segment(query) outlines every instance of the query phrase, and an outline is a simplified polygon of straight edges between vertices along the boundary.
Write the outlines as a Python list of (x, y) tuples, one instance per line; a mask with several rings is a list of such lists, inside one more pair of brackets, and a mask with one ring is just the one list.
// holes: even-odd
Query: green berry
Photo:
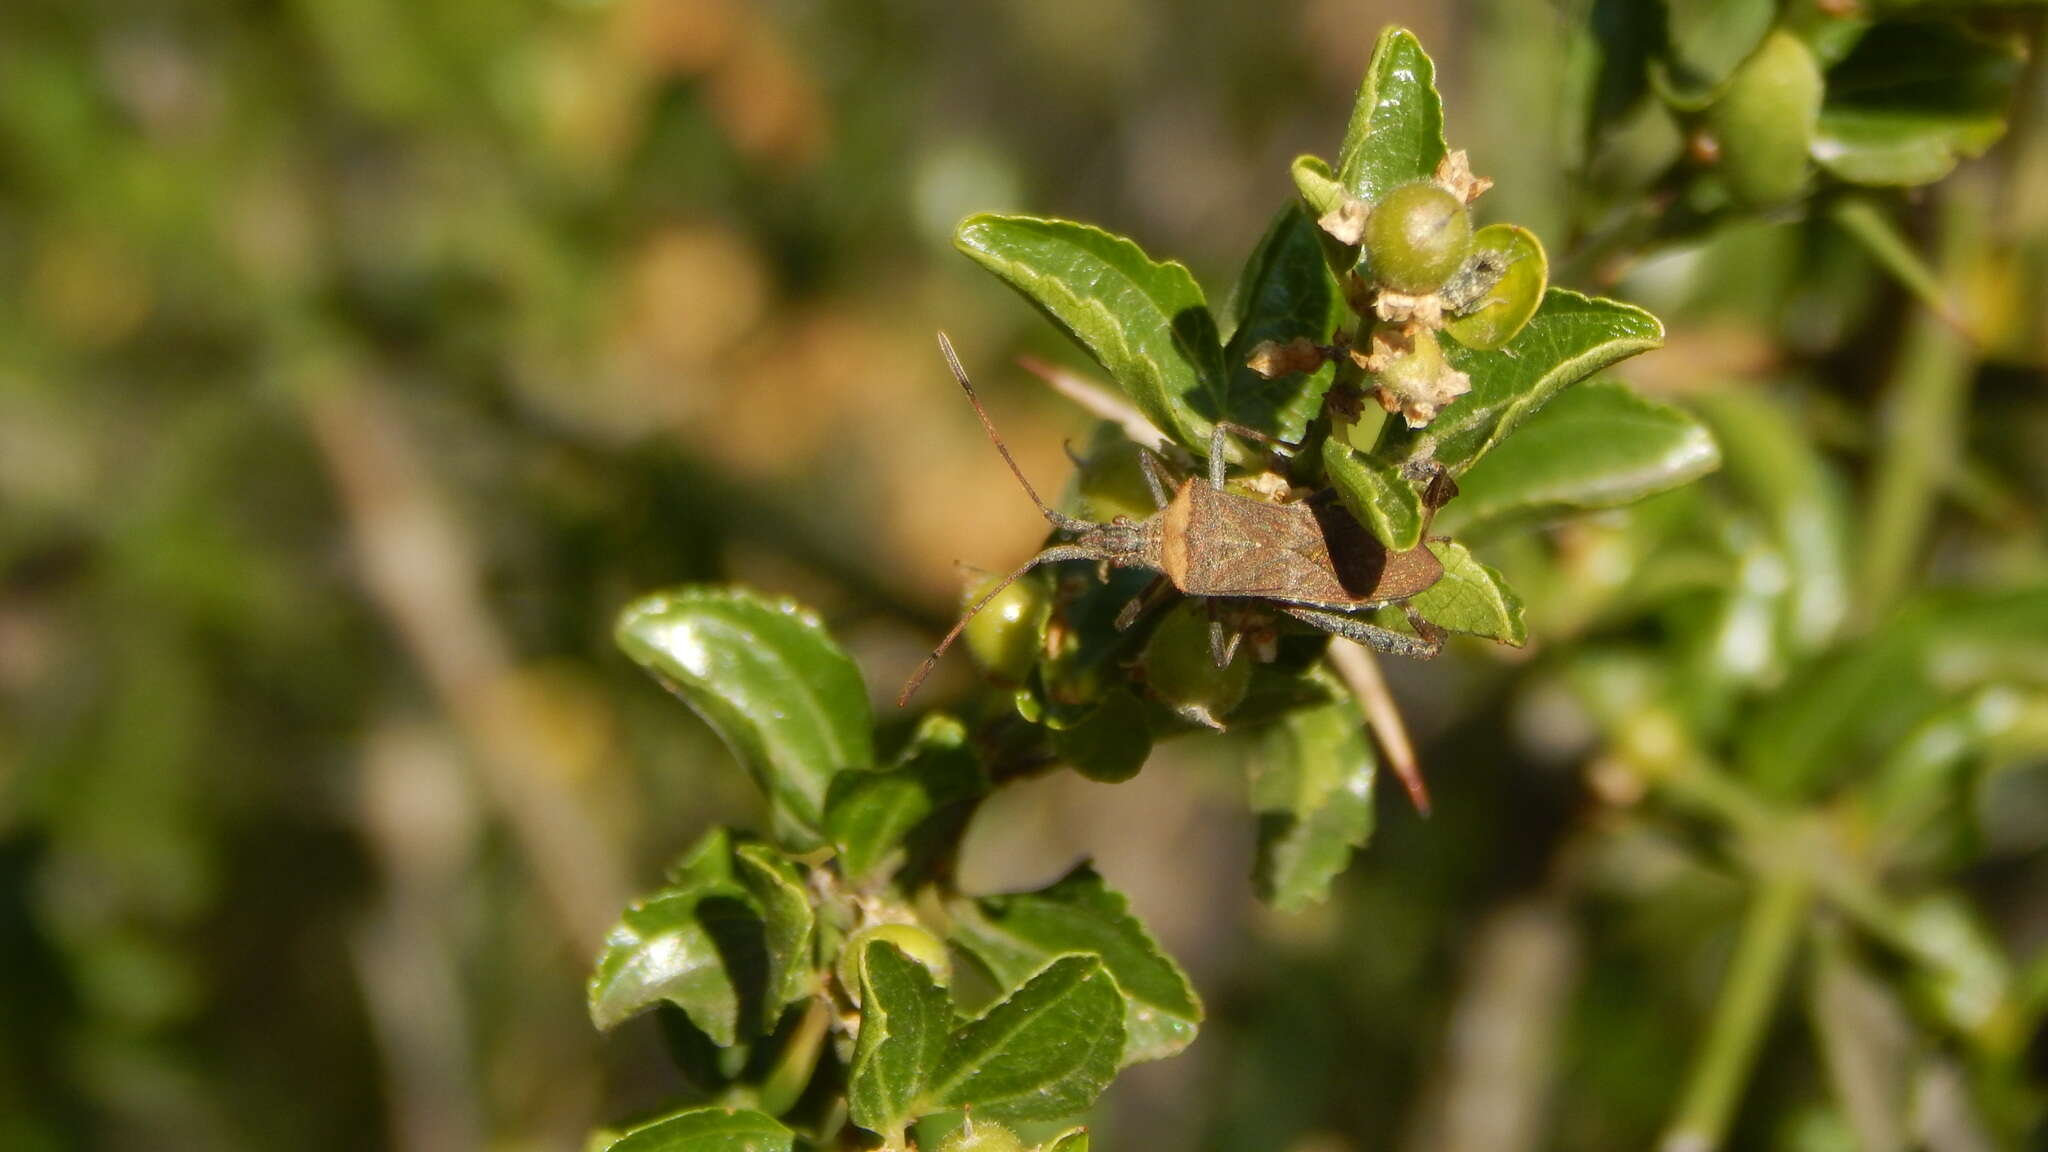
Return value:
[(1807, 182), (1809, 149), (1817, 131), (1824, 86), (1821, 68), (1807, 45), (1791, 32), (1774, 31), (1732, 77), (1722, 98), (1706, 112), (1706, 121), (1719, 147), (1719, 168), (1733, 194), (1745, 204), (1758, 205), (1784, 202), (1797, 196)]
[(1149, 638), (1144, 655), (1144, 666), (1151, 691), (1183, 718), (1220, 730), (1223, 719), (1243, 701), (1248, 690), (1253, 660), (1241, 650), (1227, 667), (1217, 668), (1212, 655), (1208, 610), (1201, 602), (1187, 601), (1175, 606)]
[(1143, 473), (1140, 448), (1117, 425), (1106, 422), (1098, 425), (1074, 479), (1075, 511), (1086, 519), (1105, 523), (1119, 515), (1139, 520), (1149, 517), (1156, 509)]
[[(966, 627), (962, 638), (976, 662), (993, 678), (1012, 685), (1024, 681), (1041, 655), (1051, 608), (1051, 594), (1044, 580), (1027, 574), (999, 593)], [(969, 583), (963, 597), (963, 607), (970, 606), (985, 596), (1001, 577), (991, 576)]]
[(1028, 1152), (1028, 1147), (1017, 1134), (1002, 1126), (988, 1121), (976, 1121), (970, 1118), (938, 1144), (938, 1152)]
[(860, 998), (859, 965), (869, 945), (878, 942), (890, 944), (925, 968), (942, 988), (950, 983), (950, 957), (943, 941), (917, 925), (902, 923), (882, 923), (863, 928), (849, 938), (839, 954), (836, 971), (841, 986), (857, 1005)]
[(1418, 295), (1434, 291), (1462, 267), (1471, 248), (1472, 228), (1466, 207), (1458, 197), (1433, 181), (1423, 180), (1396, 187), (1373, 206), (1366, 224), (1365, 248), (1371, 272), (1378, 285), (1399, 292)]
[(1146, 705), (1128, 691), (1118, 686), (1105, 694), (1092, 711), (1053, 730), (1054, 745), (1060, 757), (1082, 775), (1097, 782), (1114, 783), (1132, 778), (1143, 767), (1153, 744), (1146, 720)]

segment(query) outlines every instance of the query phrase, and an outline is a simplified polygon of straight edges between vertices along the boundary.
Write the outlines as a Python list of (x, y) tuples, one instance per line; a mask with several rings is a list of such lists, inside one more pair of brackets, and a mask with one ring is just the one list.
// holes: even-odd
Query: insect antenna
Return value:
[(938, 342), (950, 369), (972, 405), (987, 434), (1015, 477), (1048, 522), (1061, 529), (1079, 531), (1090, 526), (1087, 522), (1059, 513), (1044, 502), (1009, 452), (980, 401), (952, 344), (944, 332), (938, 332)]
[(1034, 568), (1044, 563), (1073, 559), (1098, 559), (1093, 551), (1078, 545), (1062, 544), (1047, 548), (1010, 573), (976, 601), (962, 616), (907, 681), (897, 700), (898, 707), (904, 707), (968, 623), (1010, 585)]

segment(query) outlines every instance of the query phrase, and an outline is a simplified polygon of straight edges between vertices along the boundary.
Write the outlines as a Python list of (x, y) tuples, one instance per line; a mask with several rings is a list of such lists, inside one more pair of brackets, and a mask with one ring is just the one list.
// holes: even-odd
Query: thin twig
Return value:
[(1765, 874), (1746, 917), (1730, 968), (1714, 1010), (1708, 1034), (1690, 1076), (1676, 1116), (1659, 1145), (1662, 1152), (1713, 1152), (1720, 1148), (1754, 1064), (1761, 1041), (1774, 1012), (1809, 909), (1811, 890), (1804, 876), (1788, 871)]
[(1130, 439), (1146, 448), (1162, 450), (1168, 442), (1167, 437), (1135, 408), (1099, 383), (1065, 369), (1030, 356), (1019, 356), (1018, 364), (1091, 414), (1119, 425)]
[(1328, 650), (1330, 661), (1356, 697), (1387, 759), (1389, 767), (1401, 781), (1415, 807), (1425, 816), (1430, 812), (1430, 801), (1417, 756), (1398, 707), (1392, 696), (1376, 660), (1369, 651), (1356, 643), (1339, 638), (1332, 641)]
[(565, 937), (579, 952), (597, 945), (624, 900), (623, 863), (562, 783), (573, 775), (528, 711), (511, 694), (513, 660), (483, 601), (474, 558), (430, 480), (422, 458), (364, 370), (353, 363), (318, 358), (299, 382), (303, 407), (316, 445), (341, 501), (368, 595), (388, 620), (472, 754), (483, 791), (506, 822), (560, 923)]

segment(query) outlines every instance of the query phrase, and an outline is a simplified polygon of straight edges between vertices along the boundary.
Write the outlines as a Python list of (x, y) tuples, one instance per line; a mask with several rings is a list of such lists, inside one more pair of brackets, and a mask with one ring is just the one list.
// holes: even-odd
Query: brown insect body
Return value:
[(1425, 546), (1391, 553), (1342, 507), (1321, 499), (1275, 504), (1211, 487), (1191, 477), (1180, 485), (1167, 507), (1145, 523), (1150, 551), (1143, 564), (1162, 573), (1188, 596), (1257, 598), (1341, 610), (1362, 608), (1402, 600), (1430, 588), (1442, 575), (1441, 561)]
[[(1156, 458), (1140, 455), (1159, 510), (1141, 521), (1120, 516), (1108, 522), (1082, 521), (1046, 506), (1016, 464), (980, 404), (950, 342), (941, 334), (940, 343), (951, 369), (1000, 455), (1047, 521), (1071, 539), (1048, 546), (982, 595), (965, 613), (908, 681), (897, 703), (904, 704), (968, 622), (1014, 580), (1039, 564), (1084, 559), (1117, 568), (1147, 568), (1190, 597), (1259, 600), (1304, 623), (1382, 651), (1427, 658), (1439, 648), (1438, 635), (1411, 613), (1420, 638), (1383, 628), (1365, 619), (1364, 610), (1402, 601), (1431, 587), (1442, 576), (1442, 564), (1425, 545), (1393, 553), (1326, 493), (1297, 502), (1275, 503), (1240, 495), (1225, 487), (1224, 432), (1259, 435), (1252, 430), (1219, 424), (1212, 438), (1208, 476), (1183, 479), (1169, 495)], [(1219, 666), (1227, 665), (1237, 646), (1212, 620), (1212, 648)], [(1149, 593), (1129, 606), (1117, 625), (1121, 629), (1149, 599)], [(1433, 480), (1431, 508), (1448, 498)]]

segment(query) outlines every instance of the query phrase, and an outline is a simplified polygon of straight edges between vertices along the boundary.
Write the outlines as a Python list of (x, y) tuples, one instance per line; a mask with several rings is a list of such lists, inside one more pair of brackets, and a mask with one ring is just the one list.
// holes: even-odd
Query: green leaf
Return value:
[(946, 1046), (952, 1027), (951, 999), (925, 966), (884, 940), (867, 944), (860, 958), (861, 1007), (859, 1029), (848, 1087), (849, 1112), (855, 1123), (892, 1141), (920, 1114), (917, 1109)]
[(1181, 1050), (1192, 1040), (1203, 1015), (1202, 1007), (1185, 974), (1160, 948), (1129, 910), (1126, 897), (1110, 888), (1090, 865), (1083, 864), (1050, 887), (1037, 891), (987, 897), (959, 905), (951, 938), (985, 965), (1002, 986), (1014, 986), (1058, 954), (1081, 953), (1098, 956), (1114, 978), (1124, 1000), (1125, 1043), (1120, 1062), (1125, 1065), (1167, 1057)]
[(1554, 288), (1547, 292), (1534, 318), (1500, 351), (1475, 351), (1450, 342), (1445, 348), (1447, 362), (1470, 376), (1471, 391), (1454, 402), (1425, 429), (1407, 429), (1401, 421), (1388, 421), (1375, 454), (1390, 459), (1433, 458), (1455, 474), (1463, 472), (1565, 387), (1623, 359), (1661, 345), (1663, 326), (1649, 313), (1628, 305)]
[(769, 797), (776, 836), (790, 847), (804, 851), (819, 844), (825, 798), (833, 777), (841, 771), (872, 766), (871, 711), (859, 672), (814, 616), (788, 601), (769, 600), (742, 589), (684, 587), (647, 596), (629, 605), (620, 615), (615, 636), (622, 649), (698, 712), (723, 739)]
[(1310, 153), (1296, 157), (1290, 164), (1290, 173), (1302, 202), (1313, 222), (1339, 207), (1347, 197), (1346, 190), (1323, 159)]
[(1818, 660), (1752, 712), (1738, 739), (1739, 763), (1749, 778), (1776, 797), (1811, 796), (1860, 766), (1876, 765), (1908, 739), (1913, 728), (1949, 700), (1982, 687), (2001, 683), (2039, 686), (2048, 679), (2040, 670), (2048, 667), (2048, 585), (1992, 592), (1978, 591), (1923, 595), (1889, 612), (1885, 627)]
[(827, 804), (826, 828), (829, 838), (840, 853), (842, 867), (849, 879), (866, 877), (887, 861), (902, 844), (937, 813), (985, 794), (989, 780), (962, 724), (949, 715), (927, 715), (897, 765), (887, 770), (843, 773), (834, 780)]
[(1492, 224), (1478, 230), (1473, 237), (1473, 254), (1490, 251), (1497, 254), (1507, 268), (1499, 281), (1461, 314), (1451, 317), (1446, 324), (1446, 332), (1468, 350), (1489, 351), (1504, 347), (1528, 324), (1542, 304), (1548, 286), (1548, 258), (1539, 240), (1530, 230), (1507, 224)]
[(1596, 380), (1565, 391), (1459, 479), (1459, 495), (1439, 512), (1436, 529), (1454, 536), (1480, 525), (1628, 504), (1689, 482), (1719, 467), (1720, 451), (1706, 427), (1685, 410), (1646, 398), (1619, 382)]
[(956, 247), (1029, 299), (1098, 361), (1149, 421), (1198, 454), (1206, 450), (1212, 423), (1226, 411), (1228, 382), (1218, 332), (1200, 288), (1187, 268), (1177, 262), (1155, 263), (1135, 243), (1092, 226), (1060, 220), (982, 214), (964, 220), (956, 233)]
[(1294, 444), (1300, 442), (1334, 377), (1334, 366), (1327, 363), (1316, 371), (1267, 380), (1245, 364), (1255, 347), (1268, 340), (1283, 343), (1302, 336), (1320, 344), (1329, 344), (1338, 326), (1351, 314), (1323, 256), (1322, 230), (1299, 204), (1291, 204), (1278, 215), (1247, 262), (1230, 303), (1235, 325), (1223, 357), (1230, 372), (1230, 419)]
[(734, 839), (730, 829), (715, 825), (665, 871), (667, 885), (674, 888), (738, 884), (738, 878), (733, 855)]
[(2039, 724), (2048, 696), (2002, 683), (1977, 689), (1932, 711), (1889, 751), (1855, 796), (1871, 857), (1895, 866), (1914, 867), (1933, 855), (1943, 864), (1962, 864), (1975, 850), (1977, 786), (1987, 765), (2015, 758), (2027, 763), (2048, 759), (2048, 731)]
[(1721, 450), (1725, 478), (1762, 517), (1790, 569), (1785, 578), (1789, 593), (1780, 631), (1794, 652), (1809, 653), (1824, 645), (1844, 623), (1848, 602), (1846, 499), (1841, 482), (1804, 433), (1795, 413), (1767, 390), (1701, 392), (1691, 404), (1707, 422)]
[(759, 937), (760, 924), (744, 888), (713, 884), (662, 891), (630, 906), (608, 936), (587, 989), (588, 1009), (597, 1028), (607, 1030), (665, 1000), (678, 1006), (715, 1043), (725, 1048), (738, 1042), (741, 1019), (741, 988), (746, 974), (734, 968), (759, 946), (748, 947), (748, 936)]
[[(1374, 827), (1373, 799), (1379, 761), (1366, 734), (1364, 720), (1353, 698), (1335, 684), (1329, 702), (1294, 712), (1261, 731), (1249, 768), (1251, 806), (1260, 816), (1255, 882), (1262, 898), (1284, 911), (1295, 911), (1327, 899), (1333, 879), (1345, 869), (1354, 851), (1368, 842)], [(1318, 669), (1320, 677), (1334, 682), (1334, 674)]]
[(1826, 97), (1812, 151), (1815, 160), (1842, 180), (1865, 185), (1918, 185), (1934, 182), (1949, 173), (1961, 158), (1980, 155), (2002, 136), (2021, 61), (2005, 47), (1974, 36), (1950, 21), (1888, 22), (1874, 27), (1826, 77)]
[(1322, 457), (1326, 476), (1344, 507), (1388, 549), (1397, 552), (1410, 550), (1419, 544), (1425, 523), (1421, 493), (1394, 467), (1354, 451), (1341, 437), (1332, 435), (1323, 442)]
[(1914, 901), (1899, 919), (1899, 942), (1919, 970), (1914, 988), (1921, 999), (1947, 1026), (1989, 1048), (2010, 1050), (2010, 1030), (2016, 1023), (2010, 1011), (2014, 980), (2011, 962), (1980, 914), (1961, 896), (1953, 892), (1938, 892)]
[(812, 954), (815, 918), (806, 884), (794, 864), (778, 850), (766, 844), (754, 843), (741, 846), (735, 851), (739, 880), (751, 895), (761, 915), (767, 968), (765, 986), (768, 1001), (764, 1007), (764, 1023), (771, 1025), (783, 1007), (809, 997), (816, 990)]
[(795, 1134), (772, 1118), (759, 1112), (710, 1107), (680, 1112), (637, 1127), (604, 1146), (604, 1152), (792, 1152)]
[(972, 1108), (976, 1116), (1002, 1121), (1055, 1119), (1076, 1114), (1090, 1106), (1115, 1074), (1125, 1042), (1123, 1022), (1124, 999), (1099, 957), (1071, 955), (1056, 959), (953, 1037), (933, 1078), (929, 1103), (941, 1107)]
[(1412, 33), (1397, 27), (1388, 27), (1379, 34), (1338, 155), (1337, 180), (1352, 196), (1373, 203), (1398, 185), (1432, 176), (1446, 154), (1441, 99), (1434, 86), (1434, 65)]
[(1522, 603), (1498, 572), (1477, 561), (1463, 545), (1449, 541), (1432, 540), (1427, 545), (1443, 564), (1443, 576), (1428, 589), (1407, 601), (1422, 617), (1442, 630), (1472, 634), (1520, 647), (1526, 640)]
[(1088, 1129), (1078, 1128), (1063, 1134), (1041, 1145), (1040, 1152), (1089, 1152), (1090, 1139)]

